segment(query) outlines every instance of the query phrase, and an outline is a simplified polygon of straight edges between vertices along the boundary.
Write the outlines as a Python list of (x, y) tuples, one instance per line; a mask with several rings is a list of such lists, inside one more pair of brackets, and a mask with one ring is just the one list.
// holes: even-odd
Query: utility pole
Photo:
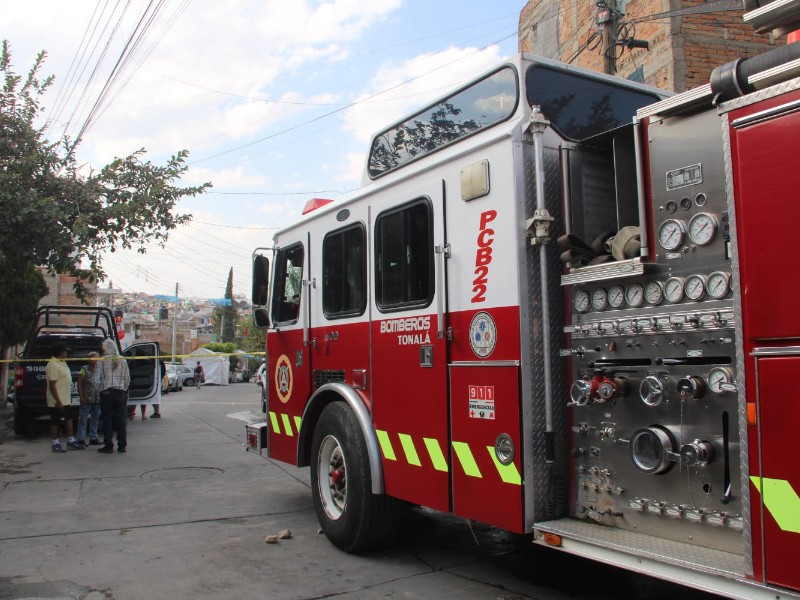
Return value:
[(597, 24), (603, 26), (602, 39), (603, 66), (605, 74), (615, 74), (616, 70), (616, 53), (617, 23), (616, 0), (604, 0), (598, 3)]
[(176, 362), (176, 332), (178, 313), (178, 294), (179, 286), (176, 282), (175, 295), (175, 303), (173, 317), (172, 340), (172, 362)]

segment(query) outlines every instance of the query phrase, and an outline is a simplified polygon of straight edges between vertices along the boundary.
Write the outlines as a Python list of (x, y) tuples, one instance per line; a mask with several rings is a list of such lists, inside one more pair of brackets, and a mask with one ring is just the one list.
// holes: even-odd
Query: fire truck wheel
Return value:
[(392, 542), (399, 531), (405, 506), (396, 499), (372, 493), (366, 442), (353, 412), (342, 402), (335, 402), (325, 407), (315, 430), (312, 443), (311, 477), (314, 506), (323, 531), (332, 543), (344, 551), (355, 552), (384, 546)]

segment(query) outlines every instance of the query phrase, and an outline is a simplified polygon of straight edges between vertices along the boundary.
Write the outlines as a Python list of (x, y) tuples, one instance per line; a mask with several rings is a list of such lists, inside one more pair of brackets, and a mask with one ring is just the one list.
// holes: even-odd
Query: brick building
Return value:
[[(599, 71), (605, 70), (602, 52), (606, 46), (612, 49), (608, 53), (616, 57), (614, 64), (616, 75), (641, 81), (660, 88), (680, 92), (708, 83), (711, 72), (714, 68), (740, 57), (748, 58), (760, 54), (785, 43), (785, 38), (776, 39), (770, 34), (758, 35), (742, 19), (741, 1), (703, 2), (699, 0), (631, 0), (626, 3), (618, 0), (609, 0), (608, 7), (615, 7), (619, 16), (616, 23), (619, 33), (615, 40), (634, 39), (649, 42), (649, 49), (606, 45), (596, 23), (599, 15), (603, 19), (605, 3), (586, 0), (530, 0), (521, 11), (518, 30), (519, 50)], [(710, 9), (716, 12), (695, 12)]]
[[(42, 267), (41, 271), (48, 289), (48, 293), (39, 302), (39, 306), (50, 305), (97, 305), (93, 296), (88, 302), (81, 302), (75, 295), (74, 286), (77, 278), (64, 274), (57, 274), (55, 275), (48, 273), (46, 268)], [(88, 291), (92, 295), (97, 293), (97, 286), (96, 282), (92, 283), (85, 282), (84, 284)]]

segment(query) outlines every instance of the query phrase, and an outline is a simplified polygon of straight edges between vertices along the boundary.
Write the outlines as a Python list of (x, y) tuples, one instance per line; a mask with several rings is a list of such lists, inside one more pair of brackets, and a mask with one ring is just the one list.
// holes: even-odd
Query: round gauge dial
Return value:
[(709, 244), (714, 240), (718, 226), (716, 217), (708, 213), (699, 213), (690, 219), (688, 230), (689, 237), (693, 243), (703, 246)]
[(717, 367), (710, 370), (707, 377), (708, 387), (711, 391), (717, 394), (724, 394), (727, 390), (723, 389), (723, 386), (730, 385), (733, 381), (733, 375), (729, 368)]
[(695, 197), (695, 204), (699, 207), (701, 207), (705, 205), (707, 201), (707, 197), (706, 194), (702, 193), (698, 193)]
[(642, 305), (644, 301), (644, 290), (642, 285), (638, 283), (635, 283), (628, 286), (625, 290), (625, 300), (628, 305), (632, 307), (638, 307)]
[(666, 212), (670, 214), (676, 213), (677, 209), (677, 205), (675, 201), (670, 200), (666, 203), (665, 208)]
[(691, 275), (686, 280), (684, 286), (684, 292), (687, 298), (694, 301), (702, 299), (706, 292), (705, 284), (706, 282), (705, 278), (701, 275)]
[(692, 203), (691, 199), (687, 197), (683, 197), (680, 201), (680, 205), (683, 210), (688, 210), (692, 207)]
[(608, 302), (611, 307), (616, 309), (620, 308), (624, 305), (625, 301), (625, 295), (623, 287), (618, 285), (613, 285), (608, 290)]
[(662, 284), (656, 281), (651, 281), (646, 284), (644, 288), (644, 297), (647, 303), (654, 305), (658, 305), (662, 303), (664, 299), (664, 292)]
[(575, 294), (573, 302), (574, 307), (576, 311), (580, 313), (584, 313), (588, 311), (591, 305), (591, 300), (588, 291), (582, 290), (578, 290)]
[(710, 273), (707, 283), (707, 289), (708, 295), (715, 299), (722, 299), (730, 292), (730, 274), (720, 271)]
[(674, 251), (681, 247), (685, 238), (686, 230), (684, 223), (676, 219), (667, 219), (660, 226), (658, 234), (658, 242), (666, 251)]
[(608, 300), (606, 290), (602, 288), (598, 288), (592, 292), (591, 297), (591, 305), (594, 310), (603, 310), (608, 307)]
[(666, 282), (664, 288), (664, 296), (668, 303), (679, 303), (684, 297), (684, 282), (683, 278), (677, 277), (671, 277)]

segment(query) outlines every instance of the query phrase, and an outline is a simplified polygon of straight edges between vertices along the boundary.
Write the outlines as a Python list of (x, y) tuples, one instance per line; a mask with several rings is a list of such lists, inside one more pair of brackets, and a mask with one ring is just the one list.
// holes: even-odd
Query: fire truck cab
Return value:
[(256, 324), (267, 327), (267, 447), (270, 458), (310, 468), (315, 509), (325, 535), (342, 550), (355, 551), (391, 542), (409, 505), (420, 505), (529, 535), (540, 544), (737, 598), (797, 598), (800, 580), (790, 561), (800, 547), (800, 468), (788, 452), (791, 425), (800, 418), (798, 404), (784, 389), (800, 364), (799, 331), (790, 300), (798, 284), (775, 257), (796, 235), (800, 165), (789, 143), (800, 135), (800, 81), (787, 74), (732, 97), (731, 85), (672, 96), (653, 88), (528, 55), (519, 55), (373, 137), (362, 188), (346, 200), (315, 202), (299, 222), (276, 233), (273, 245), (254, 253), (253, 298)]

